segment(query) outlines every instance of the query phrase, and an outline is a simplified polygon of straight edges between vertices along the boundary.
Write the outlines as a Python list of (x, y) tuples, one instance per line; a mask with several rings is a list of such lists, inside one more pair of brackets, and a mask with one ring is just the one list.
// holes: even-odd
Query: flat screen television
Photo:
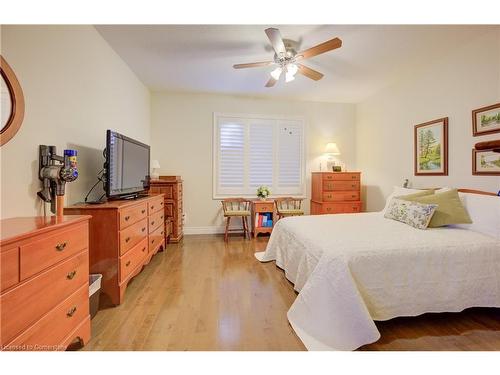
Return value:
[(105, 187), (107, 199), (133, 198), (144, 192), (149, 191), (150, 151), (150, 146), (128, 137), (113, 131), (107, 130), (105, 155), (106, 159), (105, 167), (106, 177), (106, 182)]

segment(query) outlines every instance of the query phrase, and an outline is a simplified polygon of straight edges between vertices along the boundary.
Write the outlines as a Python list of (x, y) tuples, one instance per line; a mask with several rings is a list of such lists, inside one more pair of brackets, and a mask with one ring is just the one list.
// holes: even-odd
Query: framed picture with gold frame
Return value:
[(414, 174), (417, 176), (444, 176), (448, 175), (448, 118), (446, 117), (420, 124), (414, 126)]

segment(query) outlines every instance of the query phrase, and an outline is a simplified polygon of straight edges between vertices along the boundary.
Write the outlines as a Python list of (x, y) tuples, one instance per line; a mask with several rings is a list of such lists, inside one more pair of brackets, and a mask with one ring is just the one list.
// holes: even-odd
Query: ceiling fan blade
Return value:
[(300, 64), (297, 64), (298, 68), (298, 72), (302, 74), (307, 77), (316, 81), (320, 80), (324, 75), (321, 73), (304, 65)]
[(339, 38), (335, 38), (330, 40), (310, 48), (300, 52), (296, 56), (305, 59), (310, 58), (329, 51), (339, 48), (342, 46), (342, 42)]
[(272, 77), (270, 77), (270, 78), (266, 84), (265, 87), (273, 87), (277, 82), (277, 80)]
[(282, 38), (279, 29), (275, 28), (269, 28), (265, 30), (265, 32), (269, 39), (277, 55), (283, 54), (286, 53), (286, 49)]
[(233, 68), (238, 69), (246, 68), (259, 67), (266, 66), (270, 65), (274, 63), (273, 61), (262, 61), (264, 62), (245, 63), (241, 64), (237, 64), (233, 65)]

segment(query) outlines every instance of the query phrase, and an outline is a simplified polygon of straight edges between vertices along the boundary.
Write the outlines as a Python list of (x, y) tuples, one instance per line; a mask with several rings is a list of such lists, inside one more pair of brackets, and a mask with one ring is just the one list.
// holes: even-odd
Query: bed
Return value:
[(277, 222), (265, 252), (255, 254), (261, 262), (276, 261), (276, 265), (284, 270), (287, 279), (293, 283), (298, 295), (287, 314), (290, 323), (308, 350), (352, 350), (378, 340), (380, 336), (374, 321), (381, 321), (400, 316), (415, 316), (428, 312), (458, 312), (470, 307), (500, 307), (500, 197), (482, 195), (474, 193), (460, 193), (474, 224), (419, 230), (400, 222), (384, 218), (383, 212), (294, 217), (286, 218)]

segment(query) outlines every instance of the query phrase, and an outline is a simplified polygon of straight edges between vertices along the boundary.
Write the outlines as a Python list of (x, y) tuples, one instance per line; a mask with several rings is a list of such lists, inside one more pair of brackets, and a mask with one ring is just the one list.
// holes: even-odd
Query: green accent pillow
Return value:
[(428, 227), (432, 228), (444, 226), (452, 224), (470, 224), (472, 221), (469, 216), (460, 199), (456, 188), (448, 191), (440, 193), (416, 197), (406, 196), (398, 197), (401, 199), (426, 204), (437, 204), (438, 208), (433, 215)]
[[(433, 190), (422, 190), (422, 191), (415, 193), (394, 197), (398, 199), (403, 199), (410, 200), (410, 199), (424, 196), (432, 195), (436, 192)], [(409, 199), (405, 199), (407, 198), (411, 198)]]

